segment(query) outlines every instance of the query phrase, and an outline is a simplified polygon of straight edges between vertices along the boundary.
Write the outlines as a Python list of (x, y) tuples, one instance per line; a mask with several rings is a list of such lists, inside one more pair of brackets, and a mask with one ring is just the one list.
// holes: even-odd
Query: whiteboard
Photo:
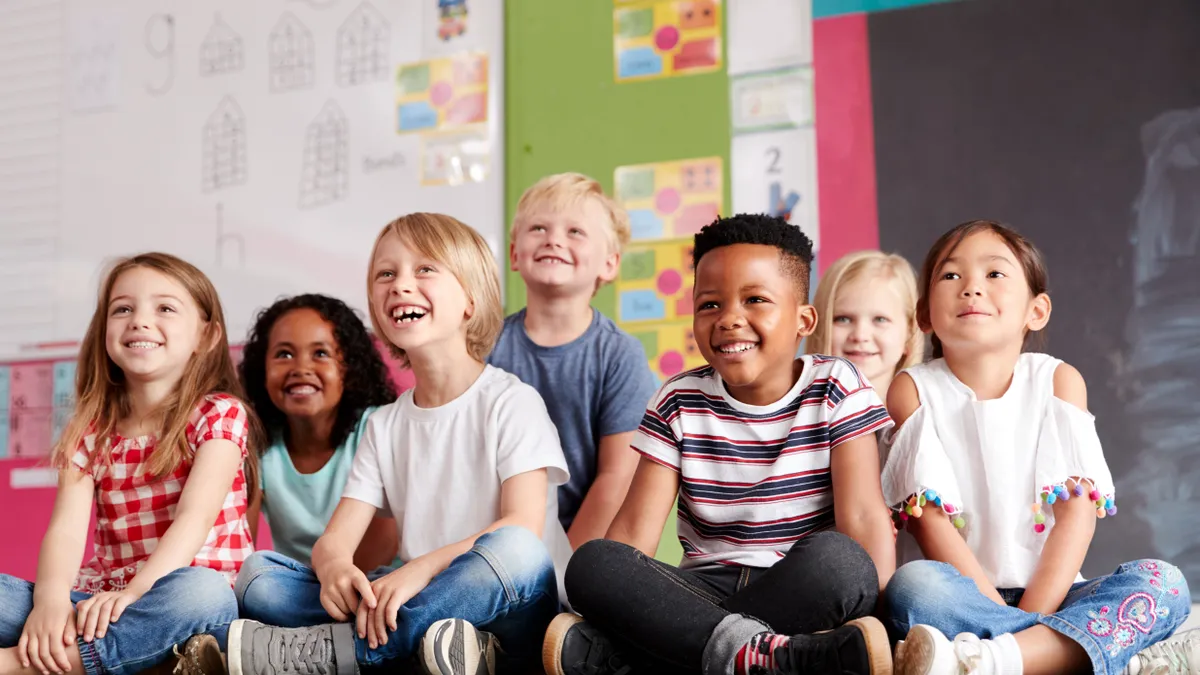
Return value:
[[(503, 2), (469, 0), (464, 34), (439, 38), (438, 0), (190, 0), (5, 0), (0, 10), (0, 357), (33, 343), (80, 340), (92, 314), (101, 270), (116, 257), (153, 249), (177, 254), (201, 268), (217, 284), (233, 343), (242, 340), (257, 311), (280, 296), (306, 292), (330, 293), (365, 311), (366, 266), (374, 236), (391, 218), (417, 210), (451, 214), (479, 230), (503, 263), (505, 229), (503, 201)], [(466, 51), (484, 51), (488, 58), (488, 116), (479, 133), (486, 138), (487, 170), (480, 181), (453, 186), (422, 186), (420, 133), (397, 134), (396, 66)]]

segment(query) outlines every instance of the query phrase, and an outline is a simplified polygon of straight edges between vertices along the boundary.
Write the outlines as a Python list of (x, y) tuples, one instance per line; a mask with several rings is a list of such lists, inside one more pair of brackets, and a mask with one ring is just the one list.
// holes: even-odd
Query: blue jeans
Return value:
[[(236, 599), (226, 577), (211, 569), (188, 567), (178, 569), (159, 579), (149, 591), (125, 610), (118, 621), (111, 624), (105, 636), (89, 643), (78, 637), (77, 643), (87, 675), (131, 675), (161, 663), (172, 655), (174, 646), (182, 646), (190, 636), (207, 633), (214, 636), (224, 650), (229, 624), (237, 618)], [(16, 647), (26, 620), (33, 608), (34, 583), (0, 573), (0, 648)], [(91, 596), (87, 593), (71, 592), (70, 600), (75, 605)]]
[(893, 635), (902, 637), (917, 623), (932, 626), (951, 639), (964, 631), (985, 639), (1007, 633), (1016, 633), (1041, 623), (1080, 644), (1090, 657), (1095, 674), (1118, 674), (1137, 652), (1168, 637), (1189, 617), (1191, 602), (1187, 583), (1178, 567), (1156, 560), (1140, 560), (1120, 565), (1113, 574), (1074, 584), (1057, 612), (1047, 615), (1029, 613), (1017, 608), (1024, 589), (999, 589), (1008, 606), (1002, 607), (982, 594), (972, 580), (947, 563), (920, 560), (903, 565), (893, 576), (885, 591), (890, 610)]
[[(531, 531), (518, 527), (505, 527), (479, 537), (470, 551), (456, 558), (420, 592), (401, 607), (397, 616), (397, 630), (388, 633), (388, 643), (371, 650), (366, 640), (354, 635), (358, 663), (372, 666), (413, 656), (426, 630), (438, 620), (459, 617), (496, 636), (512, 664), (538, 663), (544, 632), (558, 611), (557, 586), (554, 568), (544, 544)], [(244, 563), (234, 588), (243, 617), (271, 625), (297, 628), (334, 622), (319, 602), (320, 583), (312, 568), (275, 552), (256, 552)], [(369, 575), (373, 580), (392, 570), (383, 567)]]

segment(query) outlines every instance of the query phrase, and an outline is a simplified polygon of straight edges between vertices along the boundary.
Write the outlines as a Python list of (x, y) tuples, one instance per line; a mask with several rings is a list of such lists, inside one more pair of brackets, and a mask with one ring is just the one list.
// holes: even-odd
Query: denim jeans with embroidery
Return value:
[(985, 639), (1007, 633), (1016, 633), (1040, 623), (1079, 643), (1087, 652), (1098, 675), (1117, 675), (1137, 652), (1168, 637), (1189, 617), (1191, 602), (1187, 583), (1178, 567), (1158, 560), (1140, 560), (1120, 565), (1113, 574), (1074, 584), (1057, 612), (1047, 615), (1029, 613), (1017, 608), (1025, 589), (998, 589), (1008, 606), (1002, 607), (982, 594), (972, 579), (965, 577), (949, 564), (931, 561), (915, 561), (902, 566), (891, 579), (885, 591), (890, 610), (893, 636), (901, 638), (917, 623), (932, 626), (951, 639), (960, 633), (972, 633)]
[[(354, 635), (358, 663), (376, 667), (412, 657), (428, 627), (440, 619), (461, 618), (498, 637), (507, 668), (538, 663), (543, 635), (558, 610), (557, 582), (552, 561), (542, 541), (528, 529), (509, 526), (479, 536), (470, 551), (454, 559), (448, 567), (398, 610), (396, 631), (389, 632), (387, 644), (371, 650), (366, 640)], [(275, 552), (256, 552), (245, 561), (234, 588), (243, 617), (271, 625), (287, 627), (312, 626), (334, 622), (320, 603), (320, 583), (312, 568)], [(367, 576), (374, 580), (393, 570), (382, 567)]]
[[(227, 577), (211, 569), (188, 567), (178, 569), (159, 579), (150, 590), (125, 610), (117, 622), (110, 624), (105, 636), (86, 643), (81, 636), (77, 641), (86, 675), (133, 675), (159, 664), (172, 655), (174, 646), (181, 647), (193, 634), (212, 634), (224, 650), (229, 624), (237, 618), (237, 604)], [(34, 583), (0, 573), (0, 648), (16, 647), (26, 620), (33, 608)], [(70, 600), (75, 605), (90, 597), (88, 593), (70, 592)]]

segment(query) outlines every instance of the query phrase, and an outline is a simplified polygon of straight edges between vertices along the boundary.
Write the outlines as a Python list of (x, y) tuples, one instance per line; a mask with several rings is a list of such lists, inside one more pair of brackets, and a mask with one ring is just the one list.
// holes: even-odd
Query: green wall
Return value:
[[(595, 177), (611, 192), (614, 168), (624, 165), (713, 156), (724, 158), (726, 212), (730, 205), (728, 79), (724, 72), (619, 84), (614, 82), (613, 47), (613, 3), (609, 0), (510, 0), (506, 3), (505, 70), (506, 163), (505, 168), (507, 222), (511, 223), (517, 201), (524, 190), (545, 175), (573, 170)], [(520, 276), (510, 270), (506, 274), (506, 309), (512, 313), (525, 305), (525, 289)], [(681, 555), (672, 516), (668, 521), (658, 558), (676, 562)], [(605, 312), (614, 306), (611, 285), (598, 294), (593, 304)]]

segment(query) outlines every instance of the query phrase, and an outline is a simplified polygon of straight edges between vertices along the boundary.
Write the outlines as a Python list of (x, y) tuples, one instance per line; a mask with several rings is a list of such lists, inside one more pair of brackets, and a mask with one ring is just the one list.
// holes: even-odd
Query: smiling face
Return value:
[(966, 236), (934, 269), (928, 291), (928, 327), (936, 334), (944, 348), (958, 352), (1020, 348), (1028, 331), (1042, 330), (1050, 318), (1050, 301), (1046, 294), (1033, 295), (1024, 272), (1015, 255), (1003, 238), (991, 231), (981, 231)]
[(696, 269), (694, 331), (696, 342), (706, 361), (717, 370), (730, 394), (739, 401), (753, 405), (767, 405), (781, 399), (796, 381), (793, 364), (798, 347), (803, 337), (811, 333), (816, 322), (816, 312), (798, 293), (797, 282), (784, 269), (779, 248), (758, 244), (734, 244), (713, 249), (702, 257)]
[(105, 337), (105, 347), (110, 359), (123, 371), (129, 380), (142, 382), (179, 380), (189, 361), (200, 349), (207, 324), (197, 304), (185, 287), (170, 276), (146, 267), (133, 267), (121, 273), (113, 285), (109, 298)]
[(457, 344), (466, 349), (466, 321), (473, 309), (464, 288), (447, 265), (423, 255), (403, 242), (399, 236), (390, 230), (379, 240), (371, 266), (371, 309), (375, 322), (388, 342), (405, 352), (410, 359), (424, 350)]
[(909, 334), (908, 309), (895, 284), (877, 272), (859, 277), (841, 286), (834, 301), (830, 333), (832, 355), (844, 357), (853, 362), (870, 382), (886, 387), (894, 374), (897, 366), (904, 358)]
[(510, 260), (512, 267), (532, 290), (563, 295), (586, 294), (591, 295), (600, 284), (614, 280), (619, 266), (620, 255), (615, 252), (609, 228), (607, 212), (596, 200), (584, 197), (568, 207), (539, 210), (522, 217), (521, 225), (515, 229), (513, 242), (510, 247)]
[(273, 404), (291, 420), (334, 417), (343, 393), (343, 378), (341, 354), (332, 325), (312, 308), (299, 308), (287, 312), (278, 318), (272, 327), (268, 339), (265, 382), (267, 392)]

